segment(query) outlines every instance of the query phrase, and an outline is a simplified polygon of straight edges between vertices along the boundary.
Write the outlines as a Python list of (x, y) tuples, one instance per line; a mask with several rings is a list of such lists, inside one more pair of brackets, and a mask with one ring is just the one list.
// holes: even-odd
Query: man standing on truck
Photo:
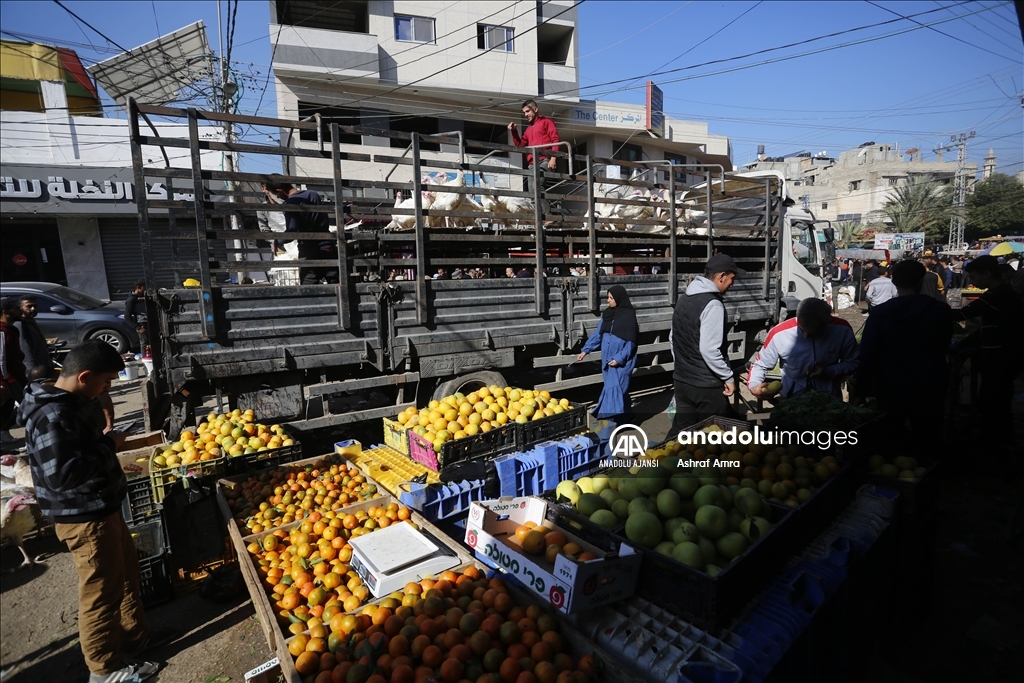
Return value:
[[(325, 233), (325, 237), (330, 237), (328, 216), (325, 212), (285, 212), (286, 232), (308, 232)], [(312, 190), (299, 190), (289, 183), (277, 181), (266, 184), (267, 188), (287, 205), (305, 205), (318, 206), (322, 204), (319, 194)], [(300, 260), (328, 260), (337, 258), (337, 243), (330, 239), (319, 241), (305, 239), (298, 241), (298, 255)], [(299, 278), (302, 285), (319, 284), (322, 279), (329, 284), (339, 283), (339, 273), (337, 268), (323, 267), (299, 268)]]
[(733, 284), (736, 276), (745, 273), (730, 256), (720, 253), (711, 257), (706, 264), (704, 276), (697, 276), (687, 287), (685, 294), (678, 299), (673, 317), (672, 340), (674, 363), (673, 377), (676, 414), (666, 439), (673, 439), (682, 428), (715, 415), (726, 416), (730, 414), (729, 399), (737, 390), (734, 374), (727, 360), (726, 345), (726, 310), (723, 302), (724, 294)]
[[(512, 122), (507, 125), (515, 146), (526, 147), (555, 143), (560, 141), (557, 129), (553, 121), (549, 118), (539, 114), (537, 104), (532, 98), (523, 102), (522, 111), (529, 124), (521, 137), (516, 123)], [(549, 157), (538, 150), (538, 156), (542, 159), (547, 158), (547, 170), (554, 172), (556, 167), (556, 158)], [(533, 154), (528, 153), (526, 159), (528, 166), (532, 168), (535, 160)]]

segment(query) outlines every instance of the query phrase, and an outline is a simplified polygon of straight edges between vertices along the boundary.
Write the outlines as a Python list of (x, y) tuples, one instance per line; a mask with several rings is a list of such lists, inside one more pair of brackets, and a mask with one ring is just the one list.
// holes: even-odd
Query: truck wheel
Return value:
[(455, 378), (439, 385), (432, 395), (432, 400), (440, 400), (445, 397), (460, 393), (466, 394), (482, 387), (495, 385), (504, 388), (508, 386), (506, 381), (500, 373), (492, 371), (479, 371)]

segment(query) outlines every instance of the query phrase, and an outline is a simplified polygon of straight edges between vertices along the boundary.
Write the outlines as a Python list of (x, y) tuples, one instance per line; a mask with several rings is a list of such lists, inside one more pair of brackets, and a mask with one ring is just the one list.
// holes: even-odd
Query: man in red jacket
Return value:
[[(516, 146), (526, 147), (559, 142), (558, 132), (554, 123), (550, 118), (538, 114), (538, 105), (534, 100), (530, 99), (523, 102), (522, 111), (529, 124), (521, 137), (516, 122), (508, 123), (508, 129)], [(550, 172), (556, 169), (556, 158), (548, 156), (542, 152), (538, 152), (539, 157), (548, 159), (547, 168)], [(535, 160), (533, 154), (527, 154), (526, 161), (531, 169)], [(555, 147), (545, 148), (552, 151)]]

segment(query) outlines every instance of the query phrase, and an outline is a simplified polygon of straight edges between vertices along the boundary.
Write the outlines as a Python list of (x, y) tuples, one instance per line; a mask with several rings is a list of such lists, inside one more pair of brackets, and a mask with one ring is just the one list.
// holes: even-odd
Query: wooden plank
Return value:
[(348, 391), (354, 391), (369, 388), (401, 384), (419, 381), (419, 374), (414, 372), (363, 379), (338, 381), (306, 386), (304, 392), (307, 399), (316, 396), (329, 396)]

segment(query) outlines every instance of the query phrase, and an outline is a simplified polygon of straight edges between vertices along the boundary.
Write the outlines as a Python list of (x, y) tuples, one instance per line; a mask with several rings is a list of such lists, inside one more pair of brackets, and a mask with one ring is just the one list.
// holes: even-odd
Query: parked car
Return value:
[(124, 318), (124, 303), (104, 301), (82, 292), (58, 284), (42, 282), (0, 282), (0, 294), (4, 298), (31, 295), (36, 299), (38, 310), (36, 320), (44, 335), (67, 343), (67, 348), (71, 348), (86, 340), (97, 339), (107, 342), (121, 353), (139, 350), (139, 340), (137, 332)]

